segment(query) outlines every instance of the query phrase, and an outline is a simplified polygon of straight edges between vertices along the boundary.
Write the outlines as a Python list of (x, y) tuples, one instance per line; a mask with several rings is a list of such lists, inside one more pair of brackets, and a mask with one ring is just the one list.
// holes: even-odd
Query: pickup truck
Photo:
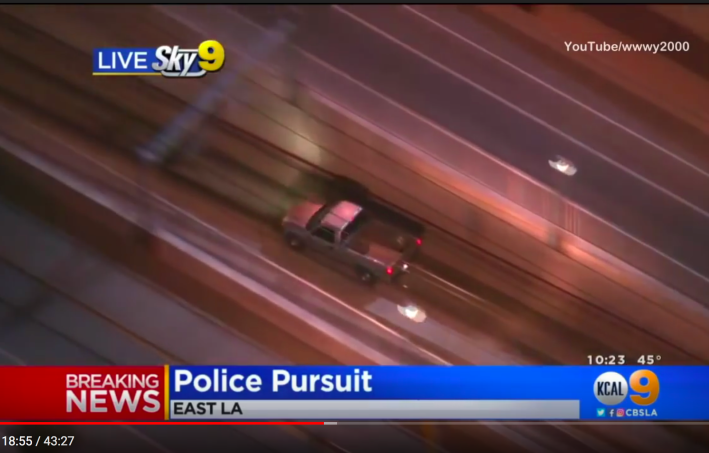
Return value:
[(409, 261), (414, 257), (422, 243), (423, 227), (404, 217), (399, 213), (375, 203), (356, 203), (345, 199), (328, 203), (307, 201), (292, 207), (282, 221), (286, 241), (294, 249), (308, 248), (326, 255), (354, 270), (360, 281), (366, 284), (372, 284), (381, 280), (391, 282), (409, 271)]

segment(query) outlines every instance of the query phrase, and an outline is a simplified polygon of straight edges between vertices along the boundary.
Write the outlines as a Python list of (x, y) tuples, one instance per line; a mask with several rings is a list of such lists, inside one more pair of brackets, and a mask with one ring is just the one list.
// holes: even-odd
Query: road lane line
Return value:
[(27, 365), (27, 364), (23, 362), (20, 358), (9, 351), (5, 350), (4, 348), (0, 348), (0, 355), (7, 358), (10, 361), (19, 365)]
[(449, 68), (384, 31), (374, 26), (352, 13), (339, 6), (332, 6), (333, 9), (361, 24), (376, 33), (395, 43), (433, 65), (490, 97), (545, 128), (564, 138), (573, 144), (650, 186), (662, 193), (705, 217), (709, 218), (709, 212), (704, 210), (643, 176), (631, 169), (617, 162), (590, 146), (559, 129), (477, 83), (472, 81), (461, 74)]
[(456, 294), (456, 292), (463, 294), (469, 297), (478, 301), (486, 304), (490, 304), (489, 301), (462, 288), (442, 278), (420, 266), (413, 267), (419, 272), (424, 274), (431, 279), (436, 281), (439, 285), (443, 286), (453, 295), (457, 297), (461, 297), (460, 294)]
[(419, 266), (413, 267), (419, 272), (424, 275), (428, 283), (465, 304), (474, 307), (487, 313), (498, 317), (509, 316), (510, 313), (502, 309), (492, 301), (477, 295), (454, 284)]
[(407, 5), (402, 5), (403, 9), (418, 16), (485, 54), (546, 88), (560, 96), (638, 139), (642, 141), (666, 155), (698, 172), (704, 176), (709, 178), (709, 171), (706, 171), (657, 143), (617, 121), (559, 89), (547, 82), (517, 66), (513, 63), (488, 49), (438, 22), (426, 15), (418, 8)]

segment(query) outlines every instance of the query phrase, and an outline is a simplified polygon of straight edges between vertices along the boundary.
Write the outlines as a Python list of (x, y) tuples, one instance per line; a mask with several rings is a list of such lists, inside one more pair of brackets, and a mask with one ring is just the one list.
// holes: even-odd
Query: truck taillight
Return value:
[(386, 272), (388, 275), (392, 275), (393, 273), (393, 268), (391, 267), (387, 267)]
[(423, 245), (422, 244), (422, 239), (418, 238), (416, 240), (416, 244), (419, 246)]

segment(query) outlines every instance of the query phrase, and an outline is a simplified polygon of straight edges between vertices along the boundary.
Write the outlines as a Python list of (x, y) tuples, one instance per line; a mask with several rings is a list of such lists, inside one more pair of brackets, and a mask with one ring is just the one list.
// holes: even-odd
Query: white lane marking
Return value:
[(429, 279), (431, 284), (466, 304), (495, 315), (500, 316), (509, 316), (509, 313), (502, 309), (495, 303), (460, 287), (430, 272), (419, 266), (415, 266), (416, 271), (423, 274)]
[(573, 144), (632, 176), (705, 217), (709, 218), (708, 212), (648, 179), (631, 169), (611, 159), (595, 149), (516, 105), (479, 84), (468, 79), (459, 73), (449, 68), (384, 31), (369, 23), (352, 13), (338, 6), (332, 6), (333, 9), (347, 16), (376, 33), (397, 44), (426, 61), (501, 103), (520, 114), (562, 137)]
[(490, 57), (507, 66), (569, 101), (622, 130), (627, 133), (651, 146), (666, 155), (700, 173), (705, 177), (709, 177), (709, 171), (706, 171), (657, 143), (588, 105), (521, 68), (488, 49), (438, 22), (426, 15), (418, 8), (407, 5), (402, 5), (403, 9), (418, 16), (480, 51)]
[(446, 280), (423, 268), (419, 266), (413, 267), (419, 272), (424, 274), (430, 278), (438, 282), (450, 290), (450, 288), (469, 297), (484, 303), (489, 303), (489, 301), (458, 286)]
[[(437, 124), (380, 93), (301, 48), (291, 43), (291, 47), (299, 51), (303, 56), (330, 71), (340, 76), (387, 103), (395, 107), (465, 147), (479, 154), (526, 181), (551, 193), (556, 192), (544, 184), (494, 156), (493, 154), (485, 152), (480, 148), (456, 135)], [(635, 237), (618, 226), (594, 214), (580, 205), (568, 203), (580, 213), (584, 214), (640, 245), (703, 281), (709, 282), (709, 276), (705, 276), (663, 252)], [(231, 10), (230, 15), (260, 31), (266, 29), (253, 21)], [(449, 166), (448, 171), (458, 175), (466, 181), (473, 180), (476, 184), (484, 186), (482, 182)], [(443, 165), (447, 165), (445, 161), (430, 153), (425, 150), (420, 150), (423, 154)], [(591, 255), (596, 256), (595, 251), (601, 248), (573, 234), (574, 237), (593, 248)], [(485, 187), (489, 192), (509, 203), (513, 203), (501, 194)], [(413, 149), (420, 149), (402, 138), (398, 138)], [(543, 220), (536, 214), (518, 205), (514, 205)], [(264, 64), (273, 74), (279, 74), (277, 70)], [(179, 19), (187, 26), (195, 29), (193, 25), (189, 25), (184, 19)], [(315, 88), (309, 87), (314, 93), (318, 93)], [(622, 260), (610, 255), (625, 264)], [(318, 96), (326, 98), (323, 94)], [(664, 287), (664, 283), (658, 283)], [(299, 135), (296, 131), (292, 132)]]
[(27, 365), (20, 358), (9, 351), (6, 350), (2, 348), (0, 348), (0, 354), (8, 359), (12, 362), (16, 363), (20, 365)]

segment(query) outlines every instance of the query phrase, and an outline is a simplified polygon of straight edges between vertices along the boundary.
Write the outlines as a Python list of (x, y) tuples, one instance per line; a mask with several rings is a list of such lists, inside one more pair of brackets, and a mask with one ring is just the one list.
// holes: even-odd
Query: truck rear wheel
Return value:
[(365, 269), (361, 268), (357, 270), (357, 274), (361, 283), (371, 286), (375, 284), (376, 282), (376, 278), (373, 273)]

